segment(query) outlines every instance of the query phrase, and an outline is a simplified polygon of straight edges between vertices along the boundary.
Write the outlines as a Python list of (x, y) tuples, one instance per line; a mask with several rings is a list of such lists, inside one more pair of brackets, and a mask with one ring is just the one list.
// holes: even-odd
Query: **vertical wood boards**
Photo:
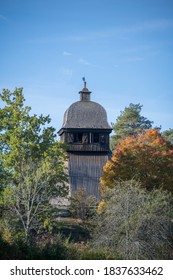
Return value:
[(68, 168), (70, 181), (70, 185), (71, 191), (72, 193), (77, 190), (77, 189), (82, 187), (86, 189), (86, 190), (89, 195), (93, 195), (99, 198), (99, 189), (100, 183), (99, 181), (102, 174), (103, 168), (103, 167), (106, 163), (108, 159), (108, 155), (86, 155), (74, 154), (70, 154), (69, 157)]

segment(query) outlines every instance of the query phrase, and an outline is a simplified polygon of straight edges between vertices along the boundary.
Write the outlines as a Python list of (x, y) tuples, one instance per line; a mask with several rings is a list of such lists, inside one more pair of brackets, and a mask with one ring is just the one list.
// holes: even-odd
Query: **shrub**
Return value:
[(81, 188), (72, 194), (71, 199), (70, 212), (73, 217), (83, 219), (81, 220), (86, 220), (91, 218), (95, 215), (97, 206), (97, 201), (95, 197), (87, 194), (86, 190), (83, 188)]
[(139, 182), (131, 181), (117, 183), (114, 188), (105, 192), (104, 197), (105, 203), (102, 209), (101, 214), (97, 216), (97, 225), (94, 232), (93, 239), (93, 244), (96, 249), (107, 247), (113, 252), (117, 252), (123, 259), (170, 259), (171, 257), (170, 253), (173, 248), (173, 244), (171, 238), (173, 235), (172, 223), (173, 215), (173, 198), (171, 193), (161, 190), (148, 191), (142, 188)]

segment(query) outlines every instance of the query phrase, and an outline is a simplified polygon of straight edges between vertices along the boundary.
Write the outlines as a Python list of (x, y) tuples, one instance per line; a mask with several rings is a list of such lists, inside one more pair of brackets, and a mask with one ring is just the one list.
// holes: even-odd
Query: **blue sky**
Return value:
[(162, 131), (173, 127), (173, 0), (61, 0), (0, 0), (0, 89), (7, 88), (13, 91), (15, 87), (23, 87), (27, 105), (32, 106), (32, 112), (38, 114), (51, 115), (52, 125), (58, 130), (61, 126), (64, 112), (72, 103), (79, 100), (79, 92), (83, 86), (82, 77), (86, 76), (87, 86), (92, 92), (91, 98), (105, 107), (108, 117), (109, 123), (114, 122), (122, 110), (131, 103), (143, 105), (142, 115), (153, 121), (155, 126), (162, 126)]

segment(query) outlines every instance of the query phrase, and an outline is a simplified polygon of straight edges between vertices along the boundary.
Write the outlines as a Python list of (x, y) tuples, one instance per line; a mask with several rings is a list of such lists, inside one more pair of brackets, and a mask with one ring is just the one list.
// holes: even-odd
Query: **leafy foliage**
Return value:
[(24, 241), (19, 240), (12, 244), (10, 244), (2, 239), (0, 235), (0, 260), (46, 260), (53, 260), (51, 259), (58, 260), (94, 260), (113, 259), (112, 255), (108, 249), (103, 249), (101, 248), (97, 250), (82, 242), (74, 243), (69, 241), (69, 237), (64, 239), (64, 237), (60, 235), (53, 236), (48, 235), (40, 237), (40, 242), (34, 242), (30, 244), (26, 244)]
[(170, 129), (162, 132), (162, 136), (168, 141), (170, 141), (173, 145), (173, 129)]
[(130, 103), (128, 107), (125, 107), (124, 111), (121, 111), (121, 113), (116, 120), (116, 124), (113, 124), (113, 129), (115, 133), (112, 137), (111, 140), (111, 148), (113, 151), (119, 141), (129, 136), (134, 136), (138, 134), (139, 133), (143, 132), (152, 127), (153, 122), (142, 116), (141, 117), (141, 112), (142, 106), (143, 105)]
[(30, 116), (30, 112), (31, 108), (23, 104), (25, 100), (22, 92), (22, 88), (20, 88), (11, 93), (9, 90), (4, 90), (0, 96), (2, 100), (5, 104), (4, 108), (0, 109), (0, 135), (1, 163), (5, 168), (16, 172), (20, 171), (20, 162), (31, 158), (35, 161), (43, 157), (44, 152), (48, 150), (52, 145), (55, 141), (55, 128), (46, 126), (50, 123), (50, 116), (43, 117), (42, 115), (38, 117), (36, 115)]
[(30, 115), (31, 108), (23, 104), (25, 100), (22, 91), (22, 87), (12, 92), (8, 90), (4, 90), (0, 96), (5, 105), (0, 111), (0, 184), (2, 192), (1, 195), (1, 206), (4, 210), (5, 219), (13, 217), (12, 221), (14, 226), (20, 230), (22, 226), (25, 233), (26, 241), (32, 228), (38, 229), (38, 221), (43, 220), (45, 213), (52, 209), (49, 202), (50, 197), (58, 196), (67, 194), (67, 188), (65, 184), (67, 177), (65, 170), (65, 163), (66, 157), (63, 145), (57, 142), (54, 128), (48, 126), (50, 122), (50, 117)]
[(53, 183), (51, 172), (51, 167), (44, 162), (36, 166), (32, 162), (29, 164), (23, 164), (21, 171), (22, 177), (18, 184), (14, 185), (12, 183), (4, 189), (2, 196), (2, 201), (5, 208), (8, 209), (8, 218), (6, 215), (5, 219), (6, 221), (10, 219), (18, 230), (18, 233), (24, 230), (25, 234), (25, 239), (28, 240), (31, 230), (37, 231), (42, 224), (43, 224), (45, 219), (52, 215), (54, 210), (50, 203), (50, 199), (55, 196), (59, 195), (59, 189), (57, 184)]
[(144, 187), (150, 190), (154, 188), (162, 187), (169, 190), (173, 191), (173, 145), (169, 142), (168, 142), (159, 134), (158, 130), (153, 129), (149, 129), (143, 134), (139, 134), (135, 137), (128, 137), (120, 142), (117, 146), (110, 161), (107, 162), (104, 168), (103, 174), (101, 178), (102, 190), (107, 187), (111, 188), (114, 187), (115, 183), (120, 180), (128, 180), (134, 178), (140, 180), (140, 181)]
[(101, 213), (97, 218), (97, 224), (93, 238), (93, 244), (95, 248), (109, 248), (111, 252), (115, 252), (124, 259), (170, 259), (173, 246), (172, 240), (173, 230), (172, 220), (173, 216), (173, 198), (171, 194), (166, 191), (160, 190), (154, 190), (149, 192), (143, 188), (138, 182), (132, 180), (130, 181), (122, 182), (117, 182), (112, 189), (104, 192), (103, 198), (105, 202)]
[(95, 197), (87, 194), (86, 190), (83, 188), (81, 188), (72, 194), (71, 198), (70, 211), (73, 217), (83, 219), (81, 220), (85, 220), (89, 219), (95, 214), (97, 205), (97, 201)]

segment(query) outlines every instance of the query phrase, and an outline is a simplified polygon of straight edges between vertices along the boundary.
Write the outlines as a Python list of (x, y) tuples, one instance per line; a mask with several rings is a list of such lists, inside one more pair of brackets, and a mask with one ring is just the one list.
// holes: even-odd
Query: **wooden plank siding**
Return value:
[(70, 185), (71, 191), (72, 193), (77, 190), (77, 189), (82, 187), (86, 189), (89, 195), (93, 195), (99, 198), (99, 187), (100, 183), (99, 181), (102, 174), (103, 167), (106, 163), (108, 159), (108, 155), (88, 155), (74, 154), (70, 154), (69, 158), (68, 167), (70, 181)]
[(109, 146), (108, 144), (104, 145), (97, 144), (91, 143), (93, 144), (70, 144), (68, 149), (66, 150), (69, 152), (74, 152), (72, 151), (78, 152), (82, 151), (83, 152), (109, 152)]

